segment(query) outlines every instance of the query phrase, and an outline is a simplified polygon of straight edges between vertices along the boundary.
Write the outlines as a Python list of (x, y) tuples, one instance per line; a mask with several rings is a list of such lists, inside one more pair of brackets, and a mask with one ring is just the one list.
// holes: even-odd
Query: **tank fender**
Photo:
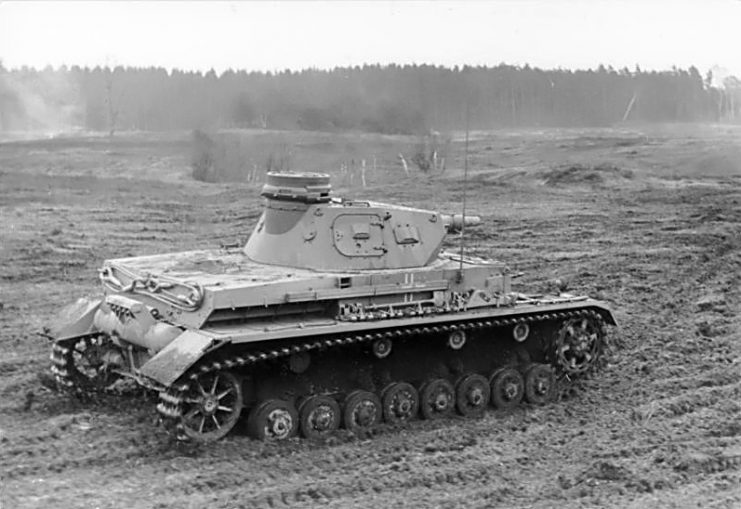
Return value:
[(601, 302), (594, 302), (592, 304), (595, 311), (598, 312), (607, 325), (617, 326), (617, 322), (610, 308), (605, 304)]
[(102, 303), (102, 299), (96, 299), (84, 297), (79, 299), (75, 302), (65, 307), (53, 318), (51, 322), (46, 328), (49, 336), (57, 340), (67, 339), (92, 333), (96, 331), (94, 324), (94, 318), (95, 314)]
[(141, 367), (141, 374), (156, 381), (165, 386), (170, 386), (203, 356), (219, 348), (228, 343), (228, 339), (206, 334), (201, 331), (189, 329), (185, 331), (161, 350)]

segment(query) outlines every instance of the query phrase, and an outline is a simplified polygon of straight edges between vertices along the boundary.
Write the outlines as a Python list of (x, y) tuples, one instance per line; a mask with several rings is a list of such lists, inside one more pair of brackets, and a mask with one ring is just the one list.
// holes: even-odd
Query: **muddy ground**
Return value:
[[(237, 432), (219, 443), (201, 447), (175, 445), (156, 424), (155, 400), (143, 393), (80, 401), (47, 388), (49, 343), (36, 334), (61, 306), (97, 290), (96, 268), (108, 257), (190, 249), (246, 239), (260, 211), (259, 184), (203, 184), (190, 179), (188, 135), (120, 135), (114, 140), (81, 137), (0, 143), (0, 508), (32, 507), (374, 507), (741, 507), (741, 129), (725, 126), (641, 128), (473, 133), (468, 208), (483, 217), (483, 225), (469, 235), (470, 250), (502, 260), (526, 273), (517, 283), (522, 290), (540, 290), (559, 277), (572, 292), (592, 294), (612, 304), (621, 328), (611, 335), (610, 362), (595, 376), (576, 386), (569, 398), (543, 407), (524, 406), (510, 413), (488, 412), (481, 420), (418, 421), (402, 429), (381, 428), (374, 436), (357, 438), (340, 432), (325, 442), (258, 443)], [(462, 189), (459, 139), (446, 171), (437, 175), (405, 174), (399, 165), (378, 168), (366, 189), (346, 188), (343, 193), (457, 212)]]

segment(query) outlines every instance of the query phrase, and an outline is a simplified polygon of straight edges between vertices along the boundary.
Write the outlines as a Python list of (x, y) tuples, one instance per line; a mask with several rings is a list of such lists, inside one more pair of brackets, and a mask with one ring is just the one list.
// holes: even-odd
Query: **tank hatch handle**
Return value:
[(371, 235), (370, 230), (370, 225), (367, 223), (357, 223), (352, 225), (353, 239), (358, 240), (366, 240), (370, 239)]

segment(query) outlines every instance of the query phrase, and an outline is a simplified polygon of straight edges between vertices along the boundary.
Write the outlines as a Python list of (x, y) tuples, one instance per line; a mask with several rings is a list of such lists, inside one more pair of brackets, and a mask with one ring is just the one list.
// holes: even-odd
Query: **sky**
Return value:
[(270, 70), (321, 68), (378, 63), (457, 65), (529, 65), (544, 68), (595, 68), (599, 65), (659, 70), (694, 65), (703, 73), (716, 66), (741, 77), (741, 0), (706, 0), (688, 1), (628, 0), (413, 1), (335, 2), (281, 1), (241, 2), (134, 2), (80, 1), (28, 2), (0, 0), (0, 59), (5, 67), (78, 65), (85, 66), (105, 65), (150, 66), (222, 72), (227, 69)]

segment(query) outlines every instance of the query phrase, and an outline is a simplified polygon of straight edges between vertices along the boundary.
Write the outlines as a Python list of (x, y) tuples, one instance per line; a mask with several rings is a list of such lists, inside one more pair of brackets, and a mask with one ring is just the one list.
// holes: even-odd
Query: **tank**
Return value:
[(481, 219), (370, 201), (339, 199), (332, 195), (329, 176), (315, 173), (269, 173), (262, 192), (265, 208), (245, 246), (106, 260), (99, 272), (102, 296), (83, 299), (65, 309), (48, 331), (52, 340), (52, 370), (59, 385), (75, 393), (105, 390), (125, 377), (160, 394), (157, 409), (164, 423), (180, 437), (203, 442), (222, 438), (238, 426), (257, 439), (280, 440), (300, 434), (310, 438), (326, 436), (341, 426), (359, 434), (384, 422), (396, 424), (418, 418), (439, 419), (455, 413), (476, 418), (489, 408), (508, 409), (524, 402), (538, 406), (552, 399), (559, 380), (572, 380), (595, 368), (604, 349), (606, 326), (616, 324), (608, 305), (582, 295), (525, 295), (512, 290), (513, 273), (502, 263), (442, 250), (445, 235), (478, 225)]

